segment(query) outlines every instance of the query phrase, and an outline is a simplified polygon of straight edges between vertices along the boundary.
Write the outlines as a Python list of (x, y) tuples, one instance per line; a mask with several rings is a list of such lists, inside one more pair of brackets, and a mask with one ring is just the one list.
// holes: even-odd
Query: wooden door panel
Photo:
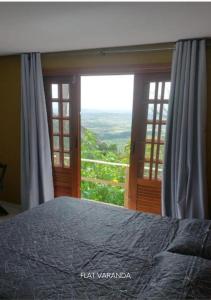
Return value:
[(133, 111), (131, 147), (130, 172), (129, 181), (129, 207), (133, 209), (160, 214), (161, 212), (161, 187), (164, 147), (165, 135), (170, 87), (170, 76), (169, 71), (162, 73), (136, 74), (134, 84), (134, 100)]
[(145, 212), (147, 212), (159, 214), (161, 213), (161, 205), (160, 201), (161, 195), (161, 181), (143, 180), (139, 179), (137, 182), (137, 193), (136, 197), (137, 201), (137, 210)]
[(53, 171), (54, 187), (54, 191), (55, 197), (62, 196), (71, 196), (73, 195), (73, 191), (72, 184), (69, 184), (73, 182), (72, 177), (72, 169), (66, 169), (54, 168)]
[(80, 134), (80, 95), (78, 91), (80, 90), (80, 82), (79, 77), (71, 76), (59, 76), (53, 77), (44, 77), (48, 116), (49, 130), (51, 145), (53, 172), (54, 186), (55, 196), (69, 196), (80, 197), (80, 140), (79, 142)]

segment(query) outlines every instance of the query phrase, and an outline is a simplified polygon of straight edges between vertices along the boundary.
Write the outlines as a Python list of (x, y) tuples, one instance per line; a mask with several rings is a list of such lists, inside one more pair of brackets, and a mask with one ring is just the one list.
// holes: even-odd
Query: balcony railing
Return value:
[(81, 179), (82, 181), (96, 183), (101, 184), (114, 186), (118, 186), (124, 188), (125, 192), (124, 193), (124, 206), (127, 207), (128, 205), (128, 189), (129, 171), (129, 164), (122, 163), (110, 162), (99, 160), (95, 160), (82, 158), (81, 160), (82, 162), (86, 162), (94, 164), (100, 164), (117, 167), (124, 168), (125, 168), (125, 181), (123, 182), (118, 182), (114, 180), (98, 179), (100, 178), (84, 177), (82, 175)]

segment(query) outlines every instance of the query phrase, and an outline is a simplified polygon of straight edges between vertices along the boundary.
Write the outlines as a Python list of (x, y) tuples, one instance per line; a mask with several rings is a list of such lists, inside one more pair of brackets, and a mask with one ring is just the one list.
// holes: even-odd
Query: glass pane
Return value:
[(170, 96), (170, 92), (171, 82), (165, 82), (164, 98), (166, 100), (168, 100)]
[(53, 147), (55, 150), (59, 150), (60, 149), (59, 136), (53, 136)]
[(158, 164), (158, 167), (157, 178), (161, 180), (162, 178), (163, 165), (162, 164)]
[(144, 164), (144, 178), (149, 178), (149, 176), (150, 164), (146, 162)]
[(159, 148), (159, 160), (163, 161), (164, 155), (164, 145), (160, 145)]
[(65, 134), (69, 134), (69, 128), (70, 124), (69, 126), (69, 120), (63, 120), (63, 133)]
[(161, 139), (162, 141), (165, 140), (166, 129), (166, 125), (162, 125), (161, 128)]
[(69, 151), (70, 149), (70, 144), (69, 146), (70, 141), (69, 137), (63, 137), (63, 143), (64, 151)]
[(161, 99), (162, 91), (162, 82), (159, 82), (158, 87), (158, 94), (157, 98), (160, 100)]
[(149, 99), (151, 100), (155, 99), (155, 91), (156, 83), (154, 82), (150, 82), (149, 91)]
[(158, 123), (155, 127), (155, 134), (154, 138), (157, 142), (158, 138), (158, 131), (159, 127)]
[(154, 104), (149, 104), (148, 107), (148, 114), (147, 119), (149, 120), (153, 120), (154, 106)]
[(151, 124), (147, 124), (146, 139), (150, 139), (151, 141), (152, 137), (152, 131), (153, 125)]
[(157, 104), (156, 116), (156, 120), (159, 121), (160, 115), (160, 104)]
[(63, 106), (63, 117), (69, 117), (69, 103), (64, 103), (62, 104)]
[(55, 119), (53, 119), (53, 132), (54, 134), (58, 134), (59, 132), (59, 120)]
[(156, 165), (157, 164), (153, 163), (152, 168), (152, 179), (155, 179), (155, 169)]
[(167, 120), (168, 110), (168, 104), (164, 104), (163, 107), (162, 121), (163, 120)]
[(53, 84), (51, 85), (52, 99), (58, 99), (58, 84)]
[(53, 160), (54, 166), (60, 166), (60, 153), (58, 152), (54, 152), (53, 155)]
[(157, 144), (154, 144), (153, 155), (153, 160), (156, 160), (157, 150)]
[(151, 144), (146, 144), (145, 147), (145, 159), (150, 159), (151, 153)]
[(64, 162), (64, 167), (70, 167), (70, 157), (69, 153), (64, 153), (64, 160), (63, 164)]
[(62, 98), (65, 99), (69, 99), (69, 84), (62, 84)]
[(57, 102), (52, 102), (52, 115), (56, 117), (59, 116), (59, 103)]

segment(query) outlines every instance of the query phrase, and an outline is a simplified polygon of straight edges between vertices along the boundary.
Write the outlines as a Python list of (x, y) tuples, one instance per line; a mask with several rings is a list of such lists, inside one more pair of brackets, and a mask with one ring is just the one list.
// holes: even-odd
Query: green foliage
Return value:
[[(129, 141), (122, 152), (119, 152), (116, 144), (108, 144), (99, 140), (96, 134), (86, 128), (82, 128), (81, 158), (112, 162), (124, 163), (128, 163), (129, 151), (130, 148)], [(91, 199), (123, 206), (124, 204), (124, 190), (122, 187), (109, 185), (105, 184), (82, 181), (81, 187), (82, 197), (89, 199)], [(90, 162), (82, 162), (81, 171), (81, 177), (95, 178), (99, 179), (112, 181), (115, 183), (119, 182), (124, 184), (125, 180), (125, 167), (119, 166), (115, 166), (103, 164), (98, 164)]]
[(86, 198), (87, 199), (97, 200), (97, 201), (109, 203), (121, 206), (124, 206), (124, 191), (125, 190), (120, 187), (118, 187), (110, 186), (102, 184), (87, 182), (83, 181), (81, 184), (82, 193), (82, 197)]

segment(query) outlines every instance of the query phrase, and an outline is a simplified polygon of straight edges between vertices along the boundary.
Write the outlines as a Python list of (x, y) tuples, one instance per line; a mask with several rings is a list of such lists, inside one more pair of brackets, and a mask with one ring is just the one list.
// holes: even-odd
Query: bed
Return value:
[(152, 214), (147, 214), (109, 205), (66, 197), (60, 197), (36, 208), (18, 215), (14, 218), (0, 224), (0, 299), (58, 299), (157, 299), (211, 299), (211, 221), (181, 220), (160, 217)]

